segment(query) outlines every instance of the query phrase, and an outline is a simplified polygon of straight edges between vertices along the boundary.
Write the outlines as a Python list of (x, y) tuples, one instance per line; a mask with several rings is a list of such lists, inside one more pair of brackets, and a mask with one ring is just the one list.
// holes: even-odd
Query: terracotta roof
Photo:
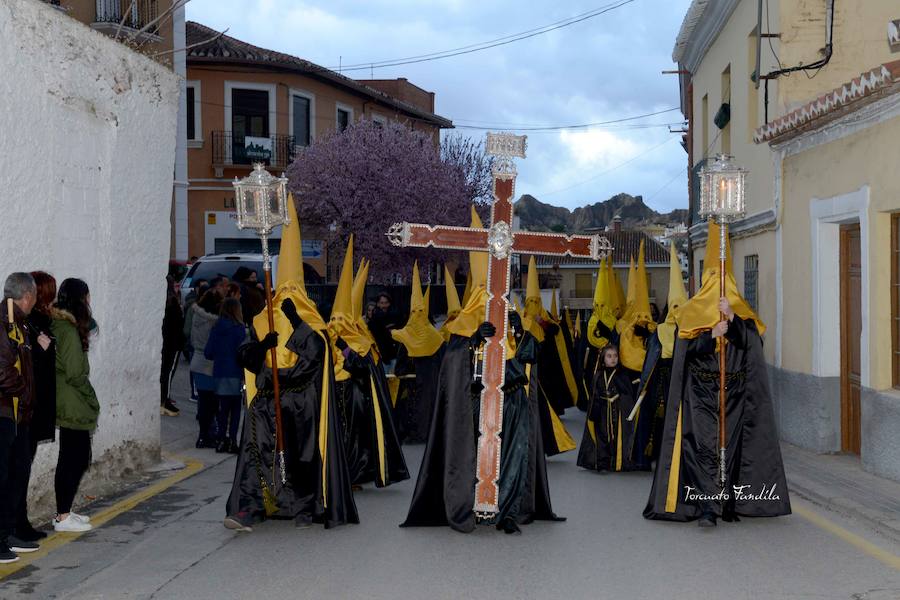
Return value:
[(806, 131), (816, 129), (834, 120), (847, 113), (854, 111), (879, 99), (900, 90), (900, 60), (883, 64), (862, 74), (858, 77), (764, 125), (756, 130), (753, 138), (756, 143), (785, 141)]
[(686, 13), (681, 25), (672, 54), (672, 61), (679, 64), (695, 28), (703, 16), (704, 12), (709, 4), (709, 0), (693, 0), (690, 5)]
[(331, 70), (294, 56), (259, 47), (226, 35), (215, 37), (219, 32), (196, 22), (187, 21), (186, 29), (187, 62), (195, 64), (204, 62), (236, 64), (293, 71), (309, 76), (321, 79), (350, 91), (373, 99), (389, 107), (420, 119), (442, 128), (453, 128), (451, 120), (421, 109)]
[[(612, 231), (599, 234), (608, 239), (613, 247), (613, 264), (618, 265), (629, 265), (632, 256), (637, 260), (641, 239), (645, 241), (645, 265), (650, 266), (669, 266), (669, 250), (650, 236), (642, 231), (626, 230), (617, 232)], [(599, 263), (588, 258), (541, 256), (535, 256), (536, 266), (540, 268), (548, 268), (555, 264), (564, 265), (598, 265)]]

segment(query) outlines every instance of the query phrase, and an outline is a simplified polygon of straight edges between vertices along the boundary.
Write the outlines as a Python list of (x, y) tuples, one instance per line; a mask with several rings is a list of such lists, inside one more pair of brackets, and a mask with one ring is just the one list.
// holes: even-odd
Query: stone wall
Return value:
[[(0, 187), (2, 194), (3, 233), (0, 272), (4, 278), (10, 271), (46, 269), (60, 281), (69, 276), (87, 280), (99, 331), (90, 349), (91, 376), (102, 407), (99, 425), (93, 437), (94, 464), (81, 490), (88, 495), (114, 487), (121, 477), (159, 460), (158, 376), (169, 240), (178, 93), (177, 76), (163, 67), (37, 0), (0, 0), (0, 132)], [(58, 448), (55, 443), (40, 446), (32, 479), (32, 512), (46, 514), (53, 510), (52, 477)]]

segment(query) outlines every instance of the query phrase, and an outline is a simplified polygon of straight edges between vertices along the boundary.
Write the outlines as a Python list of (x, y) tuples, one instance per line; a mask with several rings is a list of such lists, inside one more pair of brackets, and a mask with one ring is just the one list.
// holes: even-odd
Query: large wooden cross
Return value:
[(480, 518), (489, 518), (498, 512), (498, 482), (500, 468), (503, 395), (502, 389), (505, 377), (506, 346), (503, 342), (506, 338), (508, 327), (510, 260), (512, 254), (528, 254), (585, 257), (600, 261), (611, 249), (608, 239), (597, 236), (572, 236), (534, 232), (512, 231), (512, 224), (516, 169), (512, 158), (525, 158), (526, 136), (487, 133), (487, 153), (495, 157), (493, 169), (493, 202), (491, 210), (491, 225), (489, 229), (405, 223), (395, 223), (386, 234), (393, 245), (401, 247), (423, 247), (490, 252), (487, 280), (487, 302), (485, 319), (497, 327), (497, 335), (486, 341), (483, 353), (481, 403), (478, 446), (477, 475), (474, 510)]

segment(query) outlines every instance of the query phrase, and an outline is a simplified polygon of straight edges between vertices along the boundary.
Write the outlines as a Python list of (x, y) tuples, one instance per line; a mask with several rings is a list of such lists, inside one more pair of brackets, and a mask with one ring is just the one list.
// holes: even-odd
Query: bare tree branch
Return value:
[(137, 0), (130, 0), (129, 6), (123, 14), (122, 18), (119, 23), (114, 38), (115, 41), (118, 41), (123, 27), (126, 20), (128, 16), (131, 12)]
[(134, 32), (126, 39), (126, 42), (133, 42), (137, 37), (143, 33), (145, 33), (159, 23), (165, 18), (171, 15), (175, 11), (185, 6), (191, 0), (174, 0), (172, 5), (155, 18), (142, 27), (141, 29)]
[(226, 34), (230, 28), (222, 31), (213, 36), (208, 39), (181, 48), (163, 51), (150, 55), (154, 58), (163, 55), (176, 53), (182, 51), (186, 51), (195, 47), (201, 46), (216, 40)]

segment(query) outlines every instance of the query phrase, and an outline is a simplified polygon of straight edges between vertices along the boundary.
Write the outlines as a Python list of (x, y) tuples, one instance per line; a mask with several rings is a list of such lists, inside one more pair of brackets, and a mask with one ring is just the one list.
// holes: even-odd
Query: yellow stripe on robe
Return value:
[(682, 407), (679, 403), (676, 431), (667, 489), (666, 512), (673, 513), (677, 510), (678, 485), (680, 474), (681, 451), (682, 441)]
[(376, 435), (378, 448), (379, 462), (379, 467), (382, 484), (385, 485), (387, 480), (386, 473), (386, 467), (385, 444), (382, 416), (378, 399), (377, 388), (373, 377), (370, 375), (371, 392), (376, 425)]

